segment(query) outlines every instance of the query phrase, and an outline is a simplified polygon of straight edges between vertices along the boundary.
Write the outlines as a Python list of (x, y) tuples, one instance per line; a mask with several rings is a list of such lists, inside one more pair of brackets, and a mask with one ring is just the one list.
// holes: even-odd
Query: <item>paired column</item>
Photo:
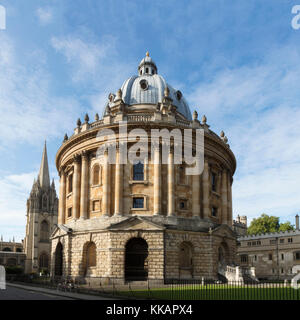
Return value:
[(161, 171), (160, 154), (160, 150), (159, 145), (155, 146), (154, 147), (154, 195), (154, 215), (158, 215), (161, 214)]
[(103, 195), (102, 199), (103, 203), (103, 215), (110, 215), (110, 201), (109, 203), (110, 197), (110, 190), (109, 171), (109, 166), (108, 151), (106, 150), (104, 154), (103, 169)]
[(203, 193), (203, 218), (209, 218), (211, 214), (210, 215), (209, 197), (210, 189), (209, 172), (209, 168), (208, 163), (205, 159), (204, 165), (204, 169), (202, 175)]
[(119, 148), (117, 148), (116, 153), (116, 157), (115, 176), (115, 203), (114, 214), (117, 215), (121, 215), (123, 210), (123, 164), (122, 166), (121, 161), (120, 157), (121, 157)]
[(227, 190), (227, 170), (224, 169), (222, 172), (222, 176), (221, 193), (222, 211), (222, 216), (221, 223), (225, 224), (228, 220), (228, 215)]
[(175, 214), (175, 198), (174, 193), (175, 185), (175, 181), (174, 176), (175, 178), (174, 171), (174, 159), (173, 148), (170, 148), (170, 151), (168, 157), (168, 216), (176, 215)]
[(81, 183), (80, 202), (80, 218), (85, 219), (87, 219), (88, 203), (88, 171), (89, 173), (88, 166), (88, 161), (89, 161), (88, 157), (88, 153), (84, 150), (81, 155), (82, 162), (81, 169)]
[(74, 158), (74, 166), (73, 185), (73, 218), (78, 219), (80, 215), (80, 209), (79, 205), (80, 199), (80, 157), (79, 155), (75, 155)]
[[(193, 175), (192, 178), (192, 216), (195, 217), (200, 217), (200, 175)], [(196, 167), (199, 166), (199, 160), (197, 157), (196, 162), (197, 160)]]
[(227, 222), (229, 226), (232, 226), (232, 186), (230, 172), (228, 172), (228, 185), (227, 189), (228, 193), (227, 199), (228, 197), (228, 211)]
[(60, 174), (60, 186), (59, 203), (59, 207), (58, 220), (58, 224), (64, 224), (65, 222), (65, 210), (66, 192), (66, 177), (65, 173), (63, 169), (61, 169)]

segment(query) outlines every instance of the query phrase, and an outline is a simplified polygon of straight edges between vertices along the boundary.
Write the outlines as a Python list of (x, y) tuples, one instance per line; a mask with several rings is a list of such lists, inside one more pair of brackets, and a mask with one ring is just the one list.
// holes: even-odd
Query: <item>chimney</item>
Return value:
[(297, 214), (295, 218), (296, 222), (296, 230), (299, 230), (299, 215)]

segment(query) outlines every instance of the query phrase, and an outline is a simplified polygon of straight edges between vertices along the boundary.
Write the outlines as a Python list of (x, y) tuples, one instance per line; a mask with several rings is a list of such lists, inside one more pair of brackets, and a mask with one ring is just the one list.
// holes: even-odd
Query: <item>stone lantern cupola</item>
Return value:
[(138, 70), (139, 75), (152, 75), (157, 74), (157, 67), (155, 63), (149, 55), (149, 52), (147, 52), (146, 55), (146, 57), (142, 59), (139, 65)]

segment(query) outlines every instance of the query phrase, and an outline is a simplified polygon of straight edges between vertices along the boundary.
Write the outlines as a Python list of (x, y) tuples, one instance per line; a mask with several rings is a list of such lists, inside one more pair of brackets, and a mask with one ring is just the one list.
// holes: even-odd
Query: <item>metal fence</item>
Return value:
[(7, 281), (9, 282), (26, 283), (32, 286), (37, 286), (69, 292), (73, 292), (96, 295), (108, 295), (116, 298), (135, 299), (175, 300), (300, 300), (300, 289), (294, 289), (289, 282), (273, 282), (247, 283), (237, 282), (223, 283), (213, 280), (198, 280), (168, 279), (166, 282), (161, 279), (151, 279), (144, 281), (128, 281), (124, 282), (124, 279), (112, 278), (101, 278), (79, 279), (63, 278), (37, 277), (22, 275), (8, 276)]

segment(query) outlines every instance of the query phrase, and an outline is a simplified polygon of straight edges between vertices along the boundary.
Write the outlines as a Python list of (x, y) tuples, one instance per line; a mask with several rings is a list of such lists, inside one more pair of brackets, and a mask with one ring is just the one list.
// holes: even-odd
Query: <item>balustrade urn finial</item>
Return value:
[(207, 123), (207, 118), (204, 114), (202, 118), (202, 123), (205, 124)]
[(220, 134), (220, 137), (223, 138), (225, 137), (225, 134), (223, 130), (222, 130)]
[(99, 114), (97, 112), (95, 116), (95, 121), (98, 121), (99, 119)]
[(89, 122), (89, 117), (87, 113), (86, 114), (84, 119), (86, 124), (87, 123)]
[(116, 100), (118, 100), (122, 99), (122, 91), (120, 88), (117, 92), (116, 96)]
[(167, 85), (164, 90), (164, 95), (165, 97), (169, 97), (170, 91)]
[(77, 123), (77, 127), (80, 127), (81, 126), (81, 122), (80, 118), (78, 118)]
[(67, 132), (64, 137), (64, 140), (63, 140), (65, 143), (68, 139), (68, 137)]
[(198, 114), (196, 110), (194, 110), (193, 115), (193, 120), (197, 120), (198, 118)]

